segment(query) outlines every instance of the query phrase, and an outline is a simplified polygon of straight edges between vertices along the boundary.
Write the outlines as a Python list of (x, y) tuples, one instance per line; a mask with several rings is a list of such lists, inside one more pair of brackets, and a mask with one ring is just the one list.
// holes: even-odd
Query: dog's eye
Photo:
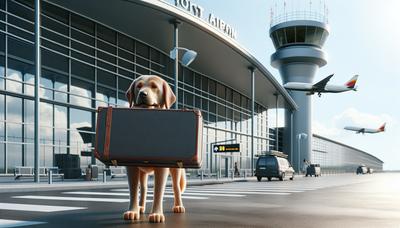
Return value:
[(143, 87), (143, 83), (138, 83), (137, 88), (142, 88)]
[(154, 89), (158, 88), (156, 84), (151, 84), (151, 88)]

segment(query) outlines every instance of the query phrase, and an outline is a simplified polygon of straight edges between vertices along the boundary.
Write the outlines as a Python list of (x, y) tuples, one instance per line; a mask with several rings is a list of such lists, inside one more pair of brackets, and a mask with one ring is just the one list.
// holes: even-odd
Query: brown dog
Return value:
[[(174, 194), (174, 202), (173, 213), (184, 213), (185, 209), (182, 202), (181, 196), (186, 186), (185, 173), (185, 169), (173, 168), (145, 167), (127, 167), (129, 190), (130, 188), (130, 204), (128, 210), (124, 214), (124, 220), (136, 220), (140, 219), (140, 214), (145, 212), (147, 188), (147, 182), (148, 174), (154, 172), (154, 188), (153, 207), (148, 220), (155, 223), (164, 222), (165, 218), (163, 212), (163, 198), (169, 169), (172, 179), (172, 183)], [(129, 107), (153, 108), (164, 109), (169, 109), (176, 100), (176, 98), (167, 82), (159, 77), (152, 75), (143, 75), (133, 81), (126, 93), (127, 98), (129, 102)], [(140, 193), (141, 191), (140, 203), (138, 202), (139, 182), (140, 184)]]

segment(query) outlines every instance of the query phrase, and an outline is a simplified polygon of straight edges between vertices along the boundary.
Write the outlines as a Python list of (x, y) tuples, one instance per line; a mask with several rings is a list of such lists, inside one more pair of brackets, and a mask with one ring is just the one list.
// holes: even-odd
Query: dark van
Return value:
[(268, 155), (263, 155), (258, 158), (256, 165), (256, 171), (255, 175), (256, 175), (258, 181), (261, 181), (262, 177), (267, 177), (268, 181), (271, 181), (272, 178), (280, 178), (278, 179), (282, 181), (286, 178), (284, 177), (289, 177), (292, 181), (294, 177), (294, 170), (286, 158), (282, 156), (278, 156), (274, 154), (270, 154)]

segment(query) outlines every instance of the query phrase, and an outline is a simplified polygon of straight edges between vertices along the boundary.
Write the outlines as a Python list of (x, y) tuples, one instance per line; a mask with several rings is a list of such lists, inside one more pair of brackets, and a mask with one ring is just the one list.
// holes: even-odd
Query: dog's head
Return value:
[(163, 108), (168, 109), (176, 102), (176, 97), (172, 91), (172, 90), (166, 81), (159, 77), (154, 75), (142, 75), (133, 81), (130, 86), (126, 92), (126, 96), (129, 103), (129, 107), (133, 107), (154, 108)]

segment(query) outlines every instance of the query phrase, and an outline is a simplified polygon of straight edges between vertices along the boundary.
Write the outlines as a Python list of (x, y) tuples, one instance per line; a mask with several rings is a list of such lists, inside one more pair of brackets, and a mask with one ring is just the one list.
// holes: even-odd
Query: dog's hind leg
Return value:
[(140, 218), (140, 214), (138, 201), (139, 181), (139, 176), (140, 172), (138, 167), (127, 167), (128, 181), (129, 188), (130, 192), (130, 202), (128, 210), (125, 212), (123, 216), (125, 220), (139, 220)]
[(139, 205), (140, 212), (141, 214), (145, 213), (146, 203), (147, 194), (147, 190), (148, 184), (147, 186), (148, 175), (146, 172), (142, 171), (140, 171), (140, 193), (141, 193)]
[(163, 198), (167, 179), (168, 175), (168, 168), (155, 168), (154, 171), (154, 189), (153, 206), (151, 214), (149, 216), (149, 221), (155, 223), (160, 223), (165, 221), (165, 218), (163, 212)]
[(181, 186), (181, 182), (186, 180), (182, 179), (186, 177), (182, 176), (183, 175), (185, 175), (184, 169), (175, 168), (171, 168), (170, 171), (172, 179), (172, 185), (174, 193), (174, 205), (172, 209), (174, 213), (184, 213), (185, 211), (185, 209), (183, 205), (181, 194), (183, 193), (185, 186)]

